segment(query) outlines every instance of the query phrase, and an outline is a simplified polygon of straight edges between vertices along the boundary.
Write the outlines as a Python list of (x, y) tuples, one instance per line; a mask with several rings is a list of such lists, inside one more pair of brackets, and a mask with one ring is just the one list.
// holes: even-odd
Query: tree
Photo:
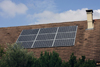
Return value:
[[(76, 60), (76, 55), (75, 57), (73, 52), (70, 58), (69, 62), (68, 62), (71, 67), (96, 67), (95, 61), (93, 60), (86, 60), (85, 62), (85, 56), (82, 56), (81, 60), (79, 57), (79, 60)], [(66, 67), (67, 67), (67, 66), (66, 65)]]
[[(80, 57), (77, 61), (76, 56), (75, 57), (73, 52), (72, 55), (71, 54), (70, 58), (68, 62), (63, 61), (62, 63), (61, 57), (60, 59), (59, 54), (54, 51), (49, 53), (50, 52), (45, 51), (44, 54), (42, 51), (39, 58), (34, 58), (34, 57), (33, 53), (28, 52), (27, 50), (23, 48), (18, 44), (14, 44), (14, 46), (8, 46), (6, 53), (3, 55), (0, 61), (0, 67), (96, 67), (95, 61), (93, 60), (85, 60), (85, 56), (82, 56), (81, 60)], [(2, 54), (2, 51), (1, 52)]]
[(59, 54), (54, 51), (51, 53), (50, 53), (46, 51), (45, 51), (44, 55), (42, 51), (40, 55), (40, 58), (37, 59), (36, 64), (34, 67), (61, 67), (62, 61), (60, 57), (59, 58)]
[(71, 56), (70, 55), (69, 65), (72, 67), (74, 67), (77, 62), (76, 57), (76, 55), (75, 57), (73, 52)]
[(28, 52), (19, 45), (18, 44), (14, 44), (14, 46), (8, 46), (8, 48), (5, 55), (2, 59), (3, 63), (1, 66), (4, 67), (32, 67), (32, 66), (34, 63), (35, 59), (32, 53)]
[(5, 54), (4, 49), (4, 47), (0, 45), (0, 57), (4, 56), (2, 55)]

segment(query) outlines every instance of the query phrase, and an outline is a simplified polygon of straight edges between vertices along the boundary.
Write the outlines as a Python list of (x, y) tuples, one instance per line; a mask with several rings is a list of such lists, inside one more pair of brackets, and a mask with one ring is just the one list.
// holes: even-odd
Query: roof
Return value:
[(87, 59), (95, 59), (96, 61), (100, 61), (100, 56), (99, 58), (100, 54), (100, 29), (99, 31), (100, 27), (100, 19), (98, 19), (94, 21), (94, 29), (90, 30), (86, 30), (87, 28), (87, 21), (82, 21), (68, 22), (56, 23), (46, 24), (34, 25), (24, 26), (12, 27), (0, 28), (0, 42), (1, 42), (0, 44), (5, 45), (5, 48), (6, 46), (7, 48), (6, 43), (11, 43), (9, 44), (15, 43), (19, 36), (22, 30), (27, 29), (33, 29), (44, 28), (55, 27), (66, 26), (70, 26), (77, 25), (78, 27), (76, 36), (75, 45), (73, 46), (62, 47), (58, 47), (42, 48), (38, 48), (28, 49), (29, 51), (33, 51), (36, 57), (39, 57), (42, 50), (43, 51), (47, 51), (51, 52), (54, 51), (58, 52), (60, 56), (62, 59), (67, 61), (69, 58), (72, 52), (74, 52), (74, 54), (78, 57), (76, 58), (80, 58), (83, 55), (85, 55)]

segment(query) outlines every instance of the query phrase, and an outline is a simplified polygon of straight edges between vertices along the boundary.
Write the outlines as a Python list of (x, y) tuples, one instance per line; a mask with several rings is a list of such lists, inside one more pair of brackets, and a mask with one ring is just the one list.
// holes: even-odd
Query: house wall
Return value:
[(77, 58), (81, 58), (82, 55), (85, 55), (86, 57), (86, 59), (95, 59), (96, 61), (100, 61), (100, 56), (99, 58), (100, 54), (100, 29), (99, 31), (100, 27), (100, 20), (95, 20), (94, 23), (94, 29), (92, 30), (86, 30), (87, 28), (87, 21), (79, 21), (71, 22), (55, 23), (48, 24), (34, 25), (24, 26), (12, 27), (0, 28), (0, 44), (4, 46), (5, 47), (7, 47), (6, 43), (11, 43), (9, 44), (15, 43), (20, 34), (23, 29), (30, 29), (43, 28), (54, 27), (65, 26), (69, 26), (78, 25), (78, 27), (76, 37), (75, 45), (73, 46), (62, 47), (58, 47), (42, 48), (36, 48), (28, 49), (26, 50), (34, 52), (35, 56), (35, 57), (39, 57), (42, 50), (43, 52), (46, 51), (50, 51), (48, 52), (56, 51), (63, 60), (68, 61), (70, 57), (70, 56), (74, 51), (75, 56), (77, 56)]

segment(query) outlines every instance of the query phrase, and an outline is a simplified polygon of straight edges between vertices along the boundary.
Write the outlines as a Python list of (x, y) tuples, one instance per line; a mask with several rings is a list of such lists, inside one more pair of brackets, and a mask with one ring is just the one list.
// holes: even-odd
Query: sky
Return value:
[(86, 10), (91, 9), (93, 9), (93, 19), (100, 19), (100, 0), (0, 0), (0, 27), (12, 27), (16, 26), (33, 25), (41, 24), (56, 23), (64, 22), (79, 21), (85, 20), (87, 19)]

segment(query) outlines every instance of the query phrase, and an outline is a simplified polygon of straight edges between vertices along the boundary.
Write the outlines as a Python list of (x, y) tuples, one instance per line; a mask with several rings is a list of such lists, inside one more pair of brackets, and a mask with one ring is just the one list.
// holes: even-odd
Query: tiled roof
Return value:
[(77, 25), (78, 27), (77, 31), (75, 44), (74, 46), (64, 47), (59, 47), (43, 48), (38, 48), (28, 49), (29, 51), (33, 51), (36, 57), (39, 57), (42, 50), (43, 51), (47, 51), (51, 52), (54, 51), (58, 52), (60, 56), (62, 59), (67, 61), (69, 58), (72, 52), (74, 52), (74, 54), (78, 57), (76, 58), (80, 58), (83, 55), (85, 55), (87, 59), (95, 59), (96, 61), (100, 61), (100, 56), (99, 58), (100, 54), (100, 19), (96, 20), (94, 22), (94, 29), (90, 30), (86, 30), (87, 28), (87, 21), (82, 21), (68, 22), (56, 23), (46, 24), (34, 25), (24, 26), (12, 27), (0, 28), (0, 44), (5, 45), (5, 48), (6, 46), (7, 48), (6, 43), (11, 43), (9, 44), (15, 43), (20, 34), (22, 30), (26, 29), (30, 29), (45, 28), (53, 27), (66, 26), (70, 26)]

